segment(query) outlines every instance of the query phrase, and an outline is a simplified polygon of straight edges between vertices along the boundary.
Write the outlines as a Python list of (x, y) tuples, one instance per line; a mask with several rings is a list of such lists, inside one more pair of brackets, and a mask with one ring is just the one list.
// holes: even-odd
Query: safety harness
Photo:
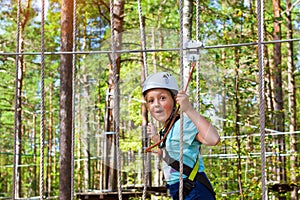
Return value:
[[(205, 176), (200, 172), (198, 172), (199, 167), (199, 163), (198, 159), (200, 158), (197, 158), (197, 160), (192, 168), (187, 165), (183, 163), (183, 174), (184, 174), (188, 177), (184, 179), (183, 178), (184, 183), (183, 188), (184, 186), (184, 195), (188, 195), (188, 194), (195, 186), (195, 180), (196, 180), (203, 184), (211, 193), (214, 197), (214, 200), (216, 194), (212, 186)], [(167, 164), (177, 171), (180, 171), (180, 162), (170, 157), (169, 153), (167, 152), (165, 148), (161, 150), (163, 151), (162, 159), (167, 163)]]
[[(215, 195), (216, 195), (212, 186), (205, 176), (204, 178), (203, 173), (198, 172), (199, 166), (199, 153), (196, 160), (196, 161), (193, 167), (194, 168), (192, 168), (187, 165), (183, 163), (183, 175), (184, 173), (187, 177), (188, 178), (183, 179), (183, 195), (184, 197), (188, 195), (191, 190), (195, 187), (195, 180), (199, 181), (201, 183), (210, 191), (214, 198), (215, 199), (216, 199)], [(165, 147), (166, 139), (159, 145), (159, 147), (163, 153), (162, 158), (167, 164), (177, 171), (180, 171), (180, 165), (179, 161), (176, 160), (171, 157)], [(164, 137), (164, 130), (168, 129), (168, 125), (166, 128), (160, 131), (160, 138)], [(178, 115), (175, 120), (175, 122), (179, 119)], [(199, 151), (200, 153), (200, 148)]]

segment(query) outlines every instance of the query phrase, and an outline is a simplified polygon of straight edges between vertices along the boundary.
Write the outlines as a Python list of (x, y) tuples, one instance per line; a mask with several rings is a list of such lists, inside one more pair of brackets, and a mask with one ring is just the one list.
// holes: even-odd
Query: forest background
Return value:
[[(41, 169), (40, 161), (45, 158), (45, 181), (43, 185), (46, 197), (58, 197), (62, 191), (60, 186), (63, 174), (59, 162), (63, 154), (62, 150), (61, 103), (63, 54), (63, 20), (73, 21), (64, 15), (62, 2), (54, 0), (46, 1), (43, 38), (41, 32), (43, 21), (41, 15), (42, 7), (40, 2), (33, 0), (21, 1), (19, 7), (17, 1), (9, 0), (2, 0), (0, 8), (0, 78), (0, 198), (10, 198), (14, 189), (19, 197), (39, 196), (40, 181), (38, 177)], [(204, 47), (200, 49), (199, 73), (194, 73), (188, 92), (196, 108), (217, 127), (222, 138), (221, 144), (213, 148), (203, 147), (202, 152), (207, 174), (215, 188), (218, 199), (260, 199), (262, 195), (261, 180), (261, 166), (262, 162), (259, 123), (260, 125), (258, 52), (256, 43), (258, 36), (256, 1), (225, 1), (207, 0), (198, 4), (194, 1), (184, 1), (185, 5), (189, 5), (190, 39), (201, 41)], [(106, 167), (116, 154), (107, 154), (108, 146), (114, 145), (115, 137), (109, 135), (115, 131), (110, 126), (113, 117), (112, 68), (110, 52), (111, 44), (110, 1), (77, 1), (76, 18), (76, 55), (74, 160), (74, 192), (108, 189), (116, 189), (115, 182), (108, 177)], [(264, 40), (269, 41), (283, 41), (266, 43), (264, 47), (265, 123), (265, 140), (267, 191), (268, 199), (299, 199), (299, 131), (297, 125), (299, 121), (299, 94), (300, 41), (300, 1), (265, 1), (264, 14)], [(142, 42), (137, 1), (126, 0), (115, 1), (116, 7), (115, 18), (119, 22), (118, 37), (120, 43), (117, 48), (123, 51), (116, 60), (119, 67), (119, 89), (120, 139), (122, 186), (143, 185), (144, 162), (143, 145), (144, 137), (142, 132), (143, 126), (141, 86), (145, 69), (144, 56), (140, 51)], [(141, 2), (146, 40), (146, 49), (153, 50), (146, 53), (147, 72), (168, 71), (172, 73), (180, 80), (180, 18), (178, 1), (161, 1), (150, 0)], [(153, 186), (163, 185), (159, 162), (153, 155), (151, 173)], [(44, 155), (40, 150), (41, 144), (40, 137), (44, 135)], [(17, 177), (13, 178), (14, 167), (17, 163)], [(20, 12), (19, 28), (17, 28), (18, 8)], [(41, 76), (44, 81), (44, 92), (41, 82)], [(41, 63), (46, 67), (41, 73)], [(195, 25), (199, 19), (199, 30)], [(43, 51), (47, 52), (44, 56), (39, 52)], [(18, 57), (14, 52), (22, 52)], [(196, 13), (197, 4), (200, 12)], [(44, 47), (40, 44), (44, 39)]]

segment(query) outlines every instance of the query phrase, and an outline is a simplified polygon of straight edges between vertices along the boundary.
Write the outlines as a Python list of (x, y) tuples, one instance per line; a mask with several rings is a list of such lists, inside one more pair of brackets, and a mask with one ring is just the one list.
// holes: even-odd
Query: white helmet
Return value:
[(143, 85), (142, 92), (145, 97), (146, 90), (147, 91), (151, 89), (159, 88), (166, 89), (170, 90), (173, 95), (176, 96), (178, 92), (178, 85), (176, 80), (170, 73), (166, 72), (159, 72), (151, 75), (146, 79)]

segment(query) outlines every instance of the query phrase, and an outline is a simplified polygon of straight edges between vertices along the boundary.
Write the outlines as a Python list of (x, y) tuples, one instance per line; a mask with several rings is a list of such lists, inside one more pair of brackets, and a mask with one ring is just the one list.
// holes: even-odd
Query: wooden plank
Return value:
[[(93, 192), (89, 192), (87, 193), (82, 193), (76, 194), (77, 198), (80, 200), (103, 200), (101, 199), (110, 200), (114, 200), (118, 199), (118, 193), (116, 192), (107, 192), (101, 193), (99, 192), (95, 193), (97, 192), (91, 193)], [(140, 192), (122, 192), (122, 200), (129, 200), (130, 197), (141, 197), (142, 195), (142, 193)]]
[[(100, 192), (102, 191), (95, 191), (91, 192), (87, 192), (77, 193), (76, 195), (78, 200), (104, 200), (102, 199), (109, 200), (114, 200), (118, 199), (118, 192), (110, 191)], [(122, 191), (122, 200), (129, 200), (129, 198), (136, 197), (142, 197), (143, 193), (143, 187), (138, 187), (134, 186), (136, 187), (128, 187), (127, 186), (126, 191)], [(167, 191), (166, 187), (152, 187), (147, 189), (147, 198), (151, 198), (150, 197), (151, 194), (156, 195), (162, 195), (166, 196), (167, 192)]]

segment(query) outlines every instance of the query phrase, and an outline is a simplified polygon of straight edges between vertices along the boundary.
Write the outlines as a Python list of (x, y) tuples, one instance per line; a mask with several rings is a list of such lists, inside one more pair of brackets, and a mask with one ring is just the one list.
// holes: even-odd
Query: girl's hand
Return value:
[(159, 140), (159, 136), (157, 131), (157, 127), (151, 123), (148, 123), (147, 128), (147, 134), (150, 139), (151, 139), (155, 142)]
[(184, 112), (186, 112), (191, 109), (193, 109), (191, 103), (189, 101), (188, 94), (187, 96), (186, 92), (182, 91), (179, 91), (176, 97), (176, 101), (178, 105), (179, 104), (180, 105), (180, 109)]
[(218, 144), (220, 140), (220, 137), (215, 127), (213, 127), (211, 123), (204, 118), (200, 113), (193, 109), (192, 105), (189, 101), (187, 94), (183, 91), (179, 91), (176, 98), (176, 102), (180, 105), (180, 109), (187, 114), (187, 115), (192, 121), (194, 123), (198, 130), (198, 134), (196, 135), (196, 139), (202, 143), (202, 144), (210, 146), (213, 146)]

